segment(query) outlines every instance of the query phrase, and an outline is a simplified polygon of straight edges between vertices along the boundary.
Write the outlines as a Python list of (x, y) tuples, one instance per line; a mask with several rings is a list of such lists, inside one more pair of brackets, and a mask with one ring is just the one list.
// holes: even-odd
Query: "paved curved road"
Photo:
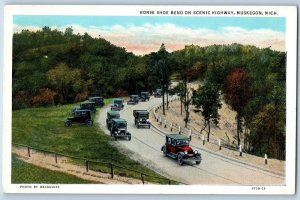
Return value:
[[(123, 150), (126, 150), (129, 156), (161, 174), (165, 176), (184, 183), (187, 184), (201, 184), (236, 185), (284, 185), (285, 181), (284, 177), (242, 164), (196, 148), (195, 149), (202, 154), (202, 161), (200, 165), (187, 165), (179, 166), (176, 160), (163, 156), (160, 150), (165, 140), (164, 134), (153, 128), (150, 129), (144, 128), (137, 129), (134, 124), (133, 109), (145, 109), (149, 110), (161, 102), (161, 98), (152, 98), (147, 102), (141, 102), (136, 105), (125, 105), (124, 109), (120, 112), (122, 118), (126, 119), (128, 123), (128, 130), (132, 135), (132, 141), (123, 140), (119, 140), (115, 142), (117, 146)], [(98, 118), (102, 129), (103, 129), (107, 135), (109, 132), (106, 127), (106, 114), (107, 110), (103, 109)]]

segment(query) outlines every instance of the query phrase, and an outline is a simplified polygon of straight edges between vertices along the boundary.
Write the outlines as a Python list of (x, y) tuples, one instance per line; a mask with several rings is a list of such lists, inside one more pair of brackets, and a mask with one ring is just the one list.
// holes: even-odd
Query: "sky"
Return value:
[(254, 45), (260, 48), (266, 48), (271, 46), (272, 50), (285, 51), (285, 18), (275, 17), (221, 17), (163, 16), (62, 16), (56, 15), (49, 16), (45, 15), (41, 16), (31, 15), (15, 15), (13, 18), (14, 32), (19, 32), (25, 29), (36, 31), (45, 26), (63, 31), (68, 27), (72, 27), (75, 33), (83, 34), (86, 32), (93, 37), (101, 37), (118, 46), (126, 48), (127, 52), (132, 52), (138, 55), (146, 54), (158, 50), (161, 44), (164, 43), (168, 51), (172, 51), (184, 48), (185, 45), (192, 45), (206, 46), (216, 44), (227, 44), (238, 43), (246, 45)]

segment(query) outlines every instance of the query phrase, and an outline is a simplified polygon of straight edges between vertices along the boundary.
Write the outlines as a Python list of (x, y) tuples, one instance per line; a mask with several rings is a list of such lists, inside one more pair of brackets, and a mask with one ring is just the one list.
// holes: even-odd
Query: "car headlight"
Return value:
[(198, 151), (196, 150), (195, 149), (194, 154), (198, 154)]
[(187, 155), (189, 153), (186, 151), (184, 151), (184, 154)]

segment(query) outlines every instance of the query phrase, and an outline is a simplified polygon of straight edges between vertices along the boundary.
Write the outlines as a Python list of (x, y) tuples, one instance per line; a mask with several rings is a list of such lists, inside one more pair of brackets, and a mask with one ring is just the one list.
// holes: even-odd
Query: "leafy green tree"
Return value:
[(203, 117), (204, 117), (205, 123), (208, 127), (207, 136), (207, 140), (209, 143), (210, 135), (210, 126), (211, 122), (212, 122), (217, 125), (218, 123), (219, 118), (218, 109), (221, 108), (220, 95), (220, 93), (218, 89), (215, 85), (208, 83), (207, 84), (202, 87), (201, 87), (196, 91), (194, 91), (192, 98), (193, 105), (195, 105), (200, 111)]
[[(148, 70), (149, 74), (152, 78), (152, 80), (157, 80), (162, 90), (163, 113), (165, 116), (165, 94), (168, 93), (170, 82), (171, 69), (172, 61), (171, 55), (167, 52), (164, 44), (162, 44), (158, 52), (156, 53), (151, 53), (150, 56), (148, 64)], [(158, 78), (153, 78), (156, 77)]]
[(242, 131), (242, 119), (244, 115), (244, 109), (248, 102), (249, 102), (250, 92), (250, 80), (248, 75), (245, 69), (241, 68), (235, 68), (227, 77), (227, 85), (225, 93), (225, 102), (229, 104), (237, 113), (236, 120), (237, 118), (237, 135), (238, 145), (240, 145), (240, 135)]
[(65, 63), (60, 63), (54, 68), (48, 71), (47, 76), (52, 85), (54, 86), (60, 96), (60, 102), (63, 103), (67, 102), (70, 97), (70, 93), (73, 89), (74, 91), (74, 86), (76, 87), (77, 84), (81, 84), (80, 70), (78, 69), (72, 69), (68, 67)]

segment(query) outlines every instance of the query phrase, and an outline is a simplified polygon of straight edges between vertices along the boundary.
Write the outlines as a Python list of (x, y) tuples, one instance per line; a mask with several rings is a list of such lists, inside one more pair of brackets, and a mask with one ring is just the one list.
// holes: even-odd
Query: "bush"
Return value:
[(57, 93), (53, 91), (48, 88), (43, 88), (39, 90), (39, 94), (31, 98), (31, 104), (34, 106), (42, 106), (53, 105), (54, 103), (54, 98), (57, 94)]

